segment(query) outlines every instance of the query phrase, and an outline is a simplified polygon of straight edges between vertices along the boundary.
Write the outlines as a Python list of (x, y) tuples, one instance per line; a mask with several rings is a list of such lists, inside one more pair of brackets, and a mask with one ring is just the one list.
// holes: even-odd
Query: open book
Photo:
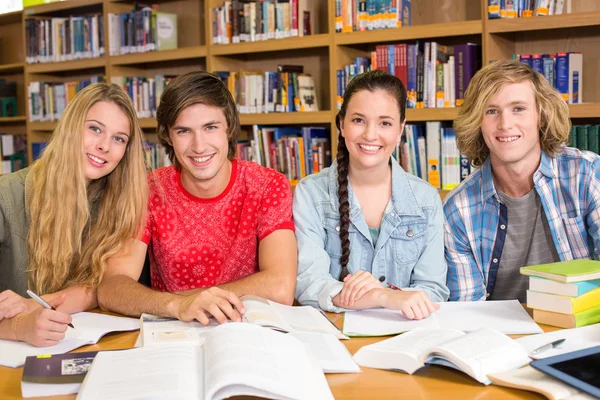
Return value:
[(146, 347), (122, 351), (101, 352), (96, 357), (82, 385), (77, 398), (85, 400), (146, 398), (191, 399), (224, 399), (232, 396), (245, 395), (282, 399), (334, 399), (317, 361), (306, 350), (305, 345), (292, 336), (257, 326), (240, 323), (228, 323), (215, 328), (206, 337), (203, 345), (188, 343), (175, 343), (170, 345)]
[(47, 347), (36, 347), (23, 342), (0, 340), (0, 365), (10, 367), (21, 367), (25, 362), (26, 357), (31, 356), (36, 356), (42, 354), (59, 354), (67, 352), (85, 345), (97, 343), (104, 335), (110, 332), (139, 330), (140, 325), (137, 319), (118, 317), (96, 313), (82, 312), (71, 315), (75, 329), (69, 327), (65, 335), (64, 340), (53, 346)]
[[(296, 307), (288, 306), (258, 297), (246, 295), (241, 298), (245, 308), (245, 313), (243, 317), (243, 322), (261, 326), (289, 333), (294, 332), (307, 332), (331, 334), (340, 339), (348, 339), (327, 317), (316, 309), (310, 306)], [(158, 317), (144, 313), (141, 317), (141, 329), (142, 345), (164, 344), (168, 342), (195, 341), (205, 336), (219, 324), (213, 318), (207, 327), (197, 322), (182, 322), (175, 319)]]
[(542, 394), (551, 400), (591, 400), (595, 397), (581, 391), (529, 366), (515, 370), (488, 375), (494, 385), (503, 386), (537, 392)]
[(530, 359), (523, 348), (506, 335), (494, 329), (486, 328), (467, 334), (458, 330), (444, 329), (429, 330), (418, 328), (399, 336), (370, 345), (361, 348), (354, 356), (355, 361), (362, 366), (382, 369), (399, 370), (411, 374), (428, 364), (437, 364), (454, 368), (463, 372), (480, 382), (487, 385), (492, 383), (486, 375), (519, 368), (529, 363)]

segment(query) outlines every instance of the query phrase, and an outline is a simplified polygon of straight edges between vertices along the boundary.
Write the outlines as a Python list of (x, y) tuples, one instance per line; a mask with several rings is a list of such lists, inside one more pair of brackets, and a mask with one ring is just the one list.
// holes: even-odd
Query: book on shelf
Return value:
[(488, 0), (488, 19), (509, 18), (529, 18), (535, 16), (541, 16), (558, 15), (571, 13), (571, 0)]
[(90, 15), (72, 15), (64, 18), (54, 17), (29, 17), (25, 18), (26, 63), (30, 64), (35, 63), (59, 62), (101, 57), (105, 55), (104, 34), (104, 20), (102, 14), (92, 14)]
[(156, 347), (145, 347), (121, 351), (102, 352), (97, 355), (81, 387), (78, 398), (82, 400), (104, 399), (108, 397), (115, 399), (126, 399), (136, 396), (140, 398), (153, 397), (159, 398), (220, 399), (241, 395), (271, 398), (302, 399), (334, 399), (318, 361), (297, 338), (257, 326), (240, 323), (229, 323), (214, 328), (206, 337), (203, 344), (181, 343)]
[(479, 382), (489, 386), (491, 382), (487, 374), (509, 371), (527, 365), (530, 360), (524, 349), (508, 336), (496, 330), (488, 328), (484, 328), (470, 333), (447, 329), (430, 330), (426, 329), (417, 329), (380, 342), (362, 347), (354, 356), (355, 361), (361, 366), (381, 369), (398, 370), (412, 374), (426, 365), (435, 364), (453, 368), (463, 372)]
[(318, 98), (316, 93), (314, 80), (311, 76), (305, 75), (298, 75), (297, 78), (298, 93), (298, 97), (300, 102), (300, 111), (319, 111)]
[(549, 279), (545, 279), (533, 276), (529, 276), (529, 290), (536, 292), (546, 293), (573, 297), (577, 297), (594, 289), (600, 286), (600, 279), (596, 279), (587, 281), (573, 282), (566, 283), (554, 281)]
[(380, 29), (405, 27), (411, 25), (412, 7), (412, 0), (382, 0), (378, 1), (366, 0), (335, 0), (335, 24), (336, 32), (345, 32), (376, 30)]
[(27, 398), (34, 397), (64, 395), (73, 394), (77, 393), (94, 358), (98, 352), (92, 352), (70, 353), (51, 355), (30, 356), (26, 358), (21, 381), (21, 390), (23, 397)]
[(145, 118), (156, 117), (156, 111), (160, 102), (161, 95), (168, 83), (175, 79), (175, 75), (167, 75), (159, 74), (152, 77), (130, 76), (111, 76), (111, 83), (115, 84), (122, 88), (129, 96), (132, 100), (138, 118)]
[(582, 311), (571, 314), (566, 314), (538, 309), (533, 309), (533, 317), (535, 321), (539, 323), (562, 328), (575, 328), (595, 324), (600, 322), (600, 304)]
[(572, 297), (545, 293), (535, 292), (531, 290), (527, 290), (527, 307), (531, 308), (566, 314), (575, 314), (593, 307), (600, 305), (600, 287), (598, 287), (577, 297)]
[(47, 147), (48, 143), (49, 142), (34, 142), (30, 145), (32, 145), (32, 161), (34, 161), (41, 157), (45, 148)]
[(25, 134), (19, 135), (6, 135), (0, 134), (0, 174), (8, 174), (19, 170), (27, 166), (27, 139)]
[(593, 397), (572, 387), (553, 377), (537, 370), (527, 365), (526, 367), (487, 375), (494, 385), (503, 386), (511, 388), (525, 390), (539, 393), (551, 400), (593, 400)]
[(599, 135), (600, 125), (572, 125), (569, 137), (569, 147), (573, 147), (582, 150), (587, 150), (600, 155), (600, 144)]
[(577, 282), (596, 279), (600, 279), (600, 261), (592, 260), (579, 259), (574, 260), (530, 266), (520, 268), (520, 273), (524, 275), (535, 276), (561, 282)]
[(150, 171), (167, 166), (169, 166), (172, 164), (170, 159), (166, 153), (165, 149), (162, 145), (150, 142), (145, 140), (144, 147), (144, 154), (146, 167)]
[(4, 79), (0, 79), (0, 117), (13, 117), (17, 116), (18, 111), (17, 104), (17, 82), (11, 81), (7, 81)]

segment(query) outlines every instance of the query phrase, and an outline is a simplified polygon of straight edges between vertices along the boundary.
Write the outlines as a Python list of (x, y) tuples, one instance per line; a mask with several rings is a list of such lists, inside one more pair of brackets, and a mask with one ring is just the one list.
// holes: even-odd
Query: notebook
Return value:
[(487, 385), (491, 383), (487, 375), (519, 368), (528, 364), (530, 360), (524, 349), (504, 334), (494, 329), (486, 328), (469, 333), (451, 329), (442, 329), (430, 330), (419, 328), (404, 334), (370, 345), (362, 347), (354, 356), (355, 361), (361, 366), (381, 369), (398, 370), (411, 374), (428, 364), (438, 364), (460, 370), (479, 382)]
[(210, 400), (242, 395), (282, 399), (334, 399), (318, 361), (311, 357), (304, 344), (293, 336), (254, 325), (241, 323), (228, 323), (214, 328), (206, 337), (202, 346), (190, 343), (175, 343), (163, 346), (153, 346), (121, 351), (102, 352), (97, 355), (82, 385), (77, 398), (82, 400), (127, 399), (136, 398), (203, 399)]
[(140, 326), (138, 319), (118, 317), (103, 314), (84, 312), (72, 314), (72, 323), (76, 328), (68, 328), (64, 339), (56, 345), (48, 347), (35, 347), (23, 342), (0, 340), (0, 365), (14, 368), (22, 366), (25, 362), (26, 357), (31, 356), (36, 356), (42, 354), (57, 354), (64, 353), (83, 346), (97, 343), (106, 333), (121, 331), (129, 331), (138, 330)]
[(348, 312), (344, 314), (343, 332), (350, 336), (382, 336), (393, 335), (419, 328), (434, 329), (438, 328), (445, 329), (453, 329), (470, 332), (486, 327), (495, 329), (506, 334), (519, 334), (542, 333), (543, 331), (533, 320), (517, 300), (508, 300), (504, 301), (456, 302), (438, 303), (441, 307), (424, 320), (410, 320), (405, 318), (401, 311), (384, 309), (374, 309)]

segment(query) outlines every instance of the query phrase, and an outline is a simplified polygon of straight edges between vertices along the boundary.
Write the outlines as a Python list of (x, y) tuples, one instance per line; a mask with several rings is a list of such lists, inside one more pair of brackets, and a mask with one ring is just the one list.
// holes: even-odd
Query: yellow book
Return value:
[(577, 297), (573, 297), (549, 294), (547, 293), (534, 292), (530, 290), (527, 291), (527, 307), (542, 310), (566, 314), (575, 314), (593, 307), (600, 305), (600, 287), (597, 288)]

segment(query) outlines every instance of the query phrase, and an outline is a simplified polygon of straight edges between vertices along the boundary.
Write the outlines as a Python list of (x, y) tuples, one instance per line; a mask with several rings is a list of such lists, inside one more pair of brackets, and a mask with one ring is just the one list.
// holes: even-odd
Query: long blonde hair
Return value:
[(542, 150), (552, 157), (568, 142), (571, 125), (568, 106), (557, 91), (550, 85), (544, 77), (525, 64), (518, 61), (509, 61), (497, 61), (486, 66), (476, 73), (469, 84), (466, 94), (464, 103), (460, 108), (458, 116), (453, 123), (460, 152), (469, 158), (470, 162), (476, 167), (481, 166), (489, 154), (489, 149), (485, 143), (481, 130), (481, 126), (486, 106), (490, 98), (496, 94), (505, 84), (520, 83), (524, 81), (531, 81), (534, 92), (539, 116), (540, 142)]
[[(34, 288), (41, 294), (51, 293), (75, 284), (91, 288), (96, 288), (101, 279), (107, 259), (118, 252), (129, 239), (140, 236), (146, 213), (148, 194), (142, 142), (142, 133), (130, 99), (122, 89), (115, 85), (97, 83), (86, 87), (78, 93), (66, 108), (42, 157), (33, 164), (30, 173), (33, 181), (31, 199), (29, 204), (30, 222), (28, 237), (29, 258), (28, 279), (29, 287)], [(89, 109), (99, 101), (113, 102), (128, 116), (131, 129), (130, 136), (124, 156), (115, 169), (109, 174), (88, 184), (84, 173), (83, 140), (84, 123)], [(91, 215), (92, 205), (98, 210), (95, 218)]]

